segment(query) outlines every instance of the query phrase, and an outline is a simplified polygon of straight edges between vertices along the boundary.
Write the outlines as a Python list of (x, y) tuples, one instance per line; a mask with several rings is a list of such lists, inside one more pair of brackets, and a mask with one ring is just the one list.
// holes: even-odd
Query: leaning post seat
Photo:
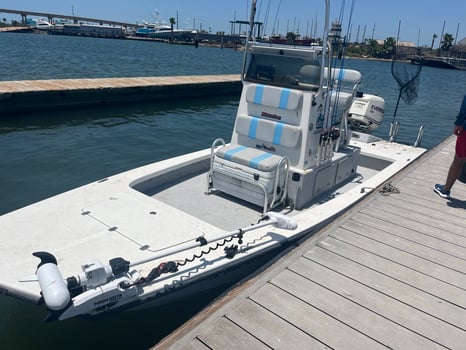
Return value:
[[(208, 175), (207, 194), (217, 190), (263, 207), (264, 212), (273, 207), (286, 202), (287, 198), (288, 174), (290, 168), (299, 161), (303, 137), (303, 133), (300, 126), (301, 116), (300, 112), (303, 102), (303, 95), (301, 91), (292, 89), (252, 83), (248, 83), (244, 88), (230, 145), (225, 146), (223, 140), (218, 140), (212, 146), (210, 171)], [(217, 147), (219, 143), (223, 143), (221, 147)]]
[(307, 128), (307, 124), (302, 126), (301, 112), (303, 104), (303, 95), (302, 91), (280, 87), (249, 83), (244, 88), (232, 136), (231, 143), (259, 149), (281, 156), (286, 156), (289, 160), (291, 166), (296, 166), (300, 160), (303, 137), (303, 127)]

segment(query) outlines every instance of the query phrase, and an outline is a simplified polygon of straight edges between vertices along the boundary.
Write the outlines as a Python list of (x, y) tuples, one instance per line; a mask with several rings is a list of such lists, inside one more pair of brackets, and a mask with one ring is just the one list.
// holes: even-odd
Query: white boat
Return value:
[(144, 20), (144, 25), (136, 29), (135, 35), (138, 36), (147, 37), (152, 34), (156, 32), (160, 32), (171, 31), (171, 27), (169, 24), (165, 23), (155, 22), (157, 23), (149, 23), (145, 21)]
[(194, 40), (197, 34), (197, 32), (193, 30), (173, 29), (168, 25), (160, 24), (158, 25), (153, 24), (138, 28), (135, 35), (141, 37), (146, 37), (156, 39), (175, 39)]
[[(0, 271), (0, 292), (47, 307), (51, 319), (63, 320), (78, 316), (93, 316), (115, 311), (162, 304), (215, 287), (238, 276), (260, 260), (286, 245), (311, 234), (375, 190), (385, 186), (390, 178), (417, 159), (425, 149), (386, 141), (369, 134), (383, 119), (384, 101), (381, 97), (356, 92), (362, 75), (356, 71), (329, 67), (329, 54), (325, 47), (260, 44), (252, 40), (244, 51), (243, 88), (230, 144), (214, 137), (211, 148), (146, 165), (75, 189), (4, 215), (0, 217), (1, 263), (9, 268)], [(327, 0), (326, 29), (322, 38), (327, 39), (329, 4)]]
[(149, 38), (161, 39), (174, 40), (179, 40), (192, 41), (196, 39), (197, 35), (197, 31), (192, 30), (178, 29), (174, 29), (172, 30), (170, 26), (169, 28), (160, 28), (148, 34)]
[(188, 39), (193, 40), (198, 32), (194, 30), (182, 29), (174, 29), (171, 25), (166, 22), (158, 20), (157, 22), (151, 23), (144, 21), (144, 25), (136, 29), (135, 36), (162, 39)]
[(32, 19), (28, 20), (28, 24), (31, 28), (39, 30), (46, 30), (53, 29), (54, 27), (54, 25), (50, 23), (46, 20), (41, 18), (34, 18), (36, 19)]

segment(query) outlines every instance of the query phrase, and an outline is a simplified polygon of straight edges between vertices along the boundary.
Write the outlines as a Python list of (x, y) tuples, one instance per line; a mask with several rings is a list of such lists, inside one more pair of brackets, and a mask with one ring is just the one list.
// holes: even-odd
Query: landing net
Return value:
[(422, 64), (417, 65), (408, 63), (406, 53), (403, 53), (398, 44), (399, 33), (401, 22), (398, 29), (398, 36), (395, 44), (393, 57), (391, 67), (391, 73), (397, 82), (400, 90), (393, 118), (395, 120), (400, 98), (407, 104), (410, 105), (414, 103), (418, 96), (418, 92), (420, 73), (422, 69)]
[(398, 83), (400, 89), (399, 96), (406, 104), (410, 105), (414, 103), (418, 96), (419, 79), (421, 70), (422, 70), (422, 65), (418, 64), (418, 65), (411, 64), (404, 61), (400, 61), (400, 57), (397, 56), (395, 51), (395, 56), (392, 61), (391, 70), (392, 75)]

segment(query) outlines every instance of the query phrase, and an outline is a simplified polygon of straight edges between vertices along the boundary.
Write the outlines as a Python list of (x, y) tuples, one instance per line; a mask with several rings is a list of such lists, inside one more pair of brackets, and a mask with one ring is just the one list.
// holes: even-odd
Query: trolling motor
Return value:
[(129, 262), (121, 258), (116, 258), (109, 261), (109, 265), (103, 265), (100, 261), (96, 260), (88, 264), (82, 265), (83, 272), (77, 276), (73, 276), (64, 280), (58, 268), (56, 258), (51, 253), (39, 251), (32, 254), (42, 260), (37, 267), (36, 275), (40, 286), (45, 303), (50, 310), (62, 310), (69, 304), (71, 297), (81, 293), (86, 289), (94, 288), (107, 283), (112, 276), (119, 276), (129, 272)]
[[(135, 278), (129, 274), (129, 270), (130, 262), (122, 258), (118, 257), (110, 260), (108, 265), (104, 265), (98, 260), (82, 265), (82, 273), (64, 279), (58, 267), (56, 258), (51, 254), (47, 252), (40, 251), (32, 254), (41, 259), (36, 272), (36, 279), (39, 283), (44, 302), (49, 310), (55, 315), (52, 318), (64, 319), (89, 312), (101, 308), (109, 308), (117, 303), (124, 296), (128, 297), (136, 295), (135, 288), (130, 288), (134, 282)], [(96, 298), (105, 294), (106, 297), (97, 302)], [(86, 299), (91, 302), (86, 304)], [(85, 300), (80, 300), (84, 296)], [(52, 320), (49, 316), (47, 320)]]
[[(137, 271), (130, 271), (130, 268), (139, 265), (193, 248), (203, 246), (213, 242), (232, 237), (242, 237), (244, 233), (269, 225), (282, 229), (293, 230), (297, 228), (296, 221), (282, 214), (272, 212), (268, 212), (261, 221), (254, 225), (221, 234), (210, 239), (202, 236), (179, 245), (161, 250), (156, 255), (131, 262), (120, 257), (112, 258), (107, 266), (98, 260), (82, 265), (82, 272), (77, 275), (64, 279), (58, 267), (57, 259), (50, 253), (42, 251), (32, 253), (41, 260), (37, 267), (36, 277), (28, 279), (24, 279), (20, 281), (38, 281), (43, 299), (52, 316), (48, 320), (58, 319), (62, 320), (81, 315), (92, 313), (98, 313), (136, 301), (141, 293), (141, 287), (144, 283), (152, 281), (163, 273), (172, 273), (178, 271), (178, 264), (172, 261), (159, 264), (146, 278), (141, 277)], [(235, 257), (227, 254), (227, 258)]]

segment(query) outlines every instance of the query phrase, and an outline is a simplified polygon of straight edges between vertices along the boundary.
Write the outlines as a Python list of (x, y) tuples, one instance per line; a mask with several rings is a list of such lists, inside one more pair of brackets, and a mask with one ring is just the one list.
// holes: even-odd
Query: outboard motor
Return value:
[(355, 99), (353, 101), (348, 113), (348, 119), (351, 129), (369, 133), (378, 128), (381, 124), (383, 120), (385, 107), (385, 102), (383, 98), (379, 96), (368, 94), (364, 94), (361, 92), (357, 92)]

